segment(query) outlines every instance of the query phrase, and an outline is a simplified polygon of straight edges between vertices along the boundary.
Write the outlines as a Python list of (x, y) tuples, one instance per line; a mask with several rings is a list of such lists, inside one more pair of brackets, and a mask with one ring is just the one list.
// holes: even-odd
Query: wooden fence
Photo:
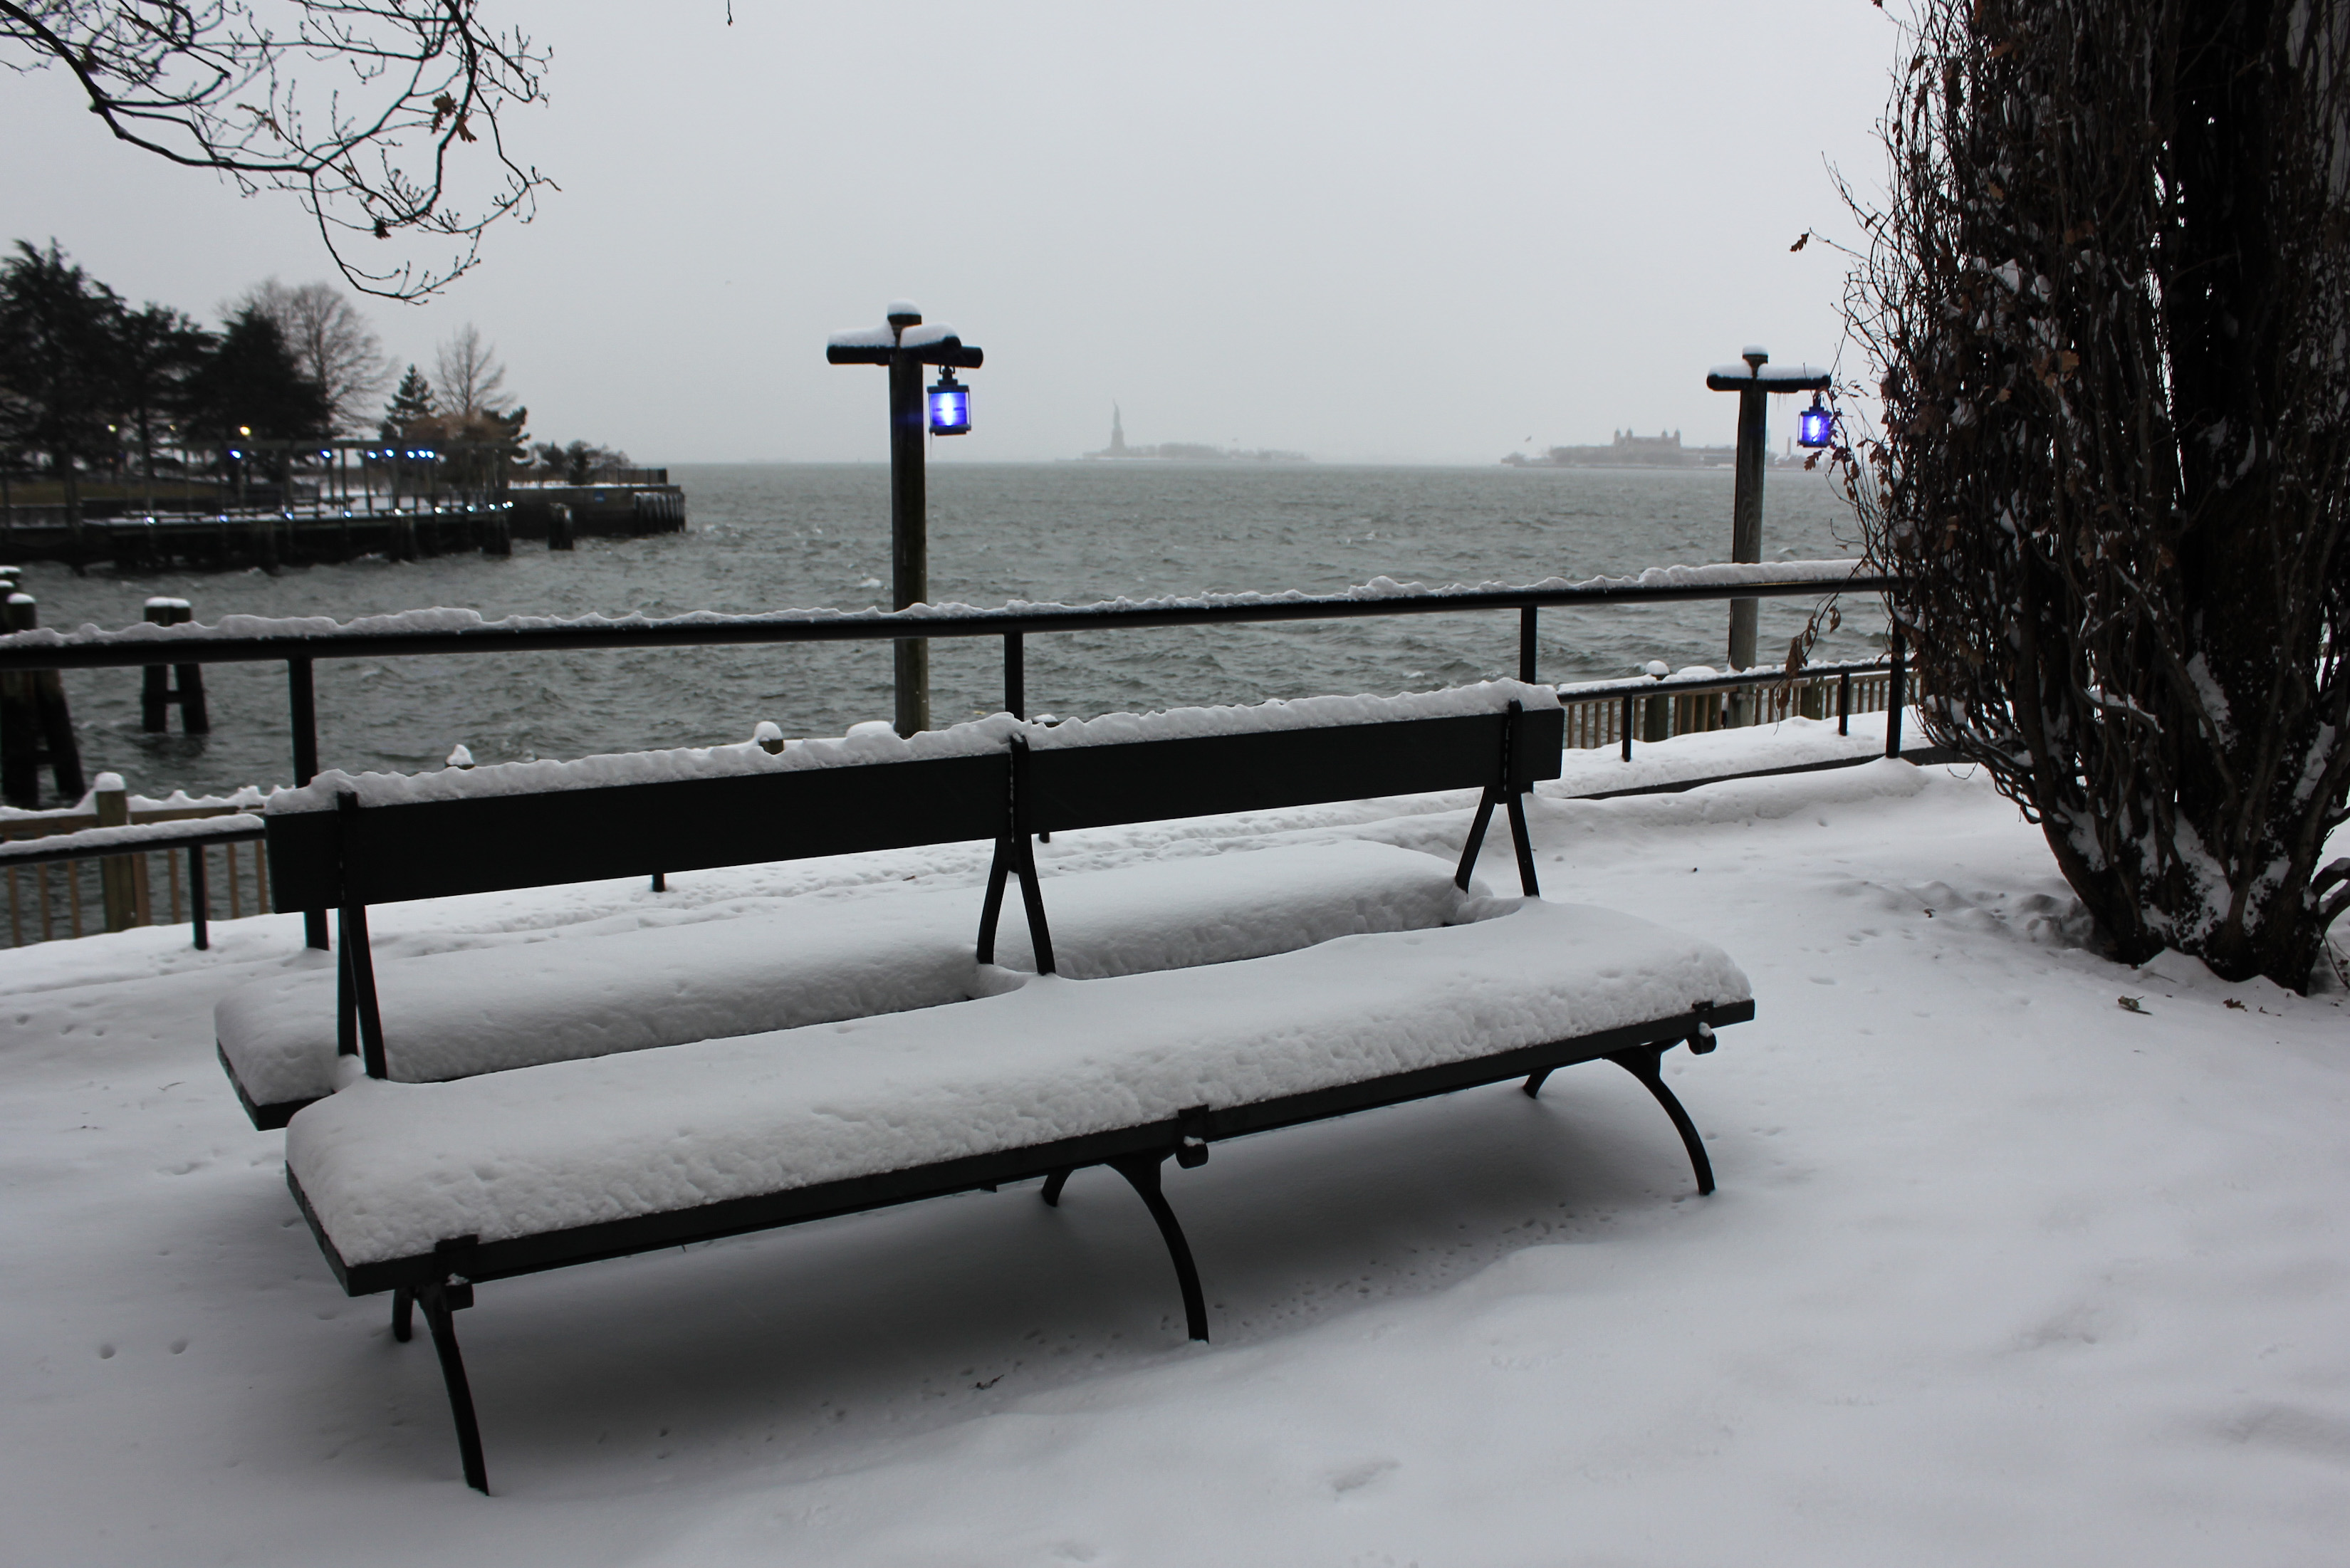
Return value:
[[(1825, 720), (1837, 717), (1839, 676), (1830, 675), (1784, 685), (1707, 687), (1679, 685), (1650, 697), (1633, 696), (1634, 740), (1646, 743), (1724, 728), (1743, 713), (1750, 723), (1772, 723), (1794, 716)], [(1625, 693), (1618, 682), (1613, 690), (1581, 696), (1572, 686), (1559, 692), (1566, 710), (1565, 743), (1568, 750), (1618, 747), (1623, 740)], [(1879, 712), (1887, 708), (1890, 671), (1852, 675), (1848, 713)]]
[[(193, 899), (183, 871), (188, 850), (182, 846), (5, 868), (10, 947), (96, 932), (185, 921), (192, 918)], [(206, 860), (206, 915), (210, 920), (270, 911), (265, 844), (231, 842), (200, 847)], [(19, 842), (105, 826), (141, 825), (257, 813), (257, 808), (228, 805), (114, 810), (26, 813), (0, 815), (0, 842)]]

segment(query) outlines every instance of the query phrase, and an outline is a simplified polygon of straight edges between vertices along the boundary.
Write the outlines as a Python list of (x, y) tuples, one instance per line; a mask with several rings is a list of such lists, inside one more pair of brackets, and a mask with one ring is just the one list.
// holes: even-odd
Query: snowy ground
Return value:
[[(1609, 803), (1540, 800), (1532, 814), (1549, 892), (1633, 911), (1722, 944), (1753, 978), (1761, 1016), (1669, 1072), (1709, 1137), (1722, 1190), (1698, 1199), (1672, 1130), (1631, 1078), (1602, 1064), (1562, 1073), (1536, 1103), (1505, 1086), (1232, 1144), (1169, 1182), (1208, 1282), (1216, 1345), (1189, 1347), (1158, 1235), (1116, 1177), (1083, 1172), (1056, 1212), (1020, 1188), (487, 1286), (461, 1318), (496, 1497), (464, 1490), (431, 1349), (390, 1341), (384, 1300), (342, 1297), (282, 1185), (282, 1136), (249, 1130), (213, 1059), (211, 1005), (230, 985), (288, 961), (300, 939), (288, 916), (218, 925), (210, 955), (147, 930), (0, 954), (1, 1558), (12, 1563), (603, 1563), (1479, 1564), (2341, 1563), (2350, 1532), (2349, 1029), (2342, 995), (2222, 984), (2175, 955), (2136, 971), (2089, 955), (2042, 841), (1978, 777), (1883, 763)], [(798, 893), (847, 899), (980, 880), (984, 847), (674, 877), (666, 897), (619, 884), (380, 910), (387, 952), (542, 940), (556, 928), (714, 919)], [(1358, 835), (1440, 852), (1460, 841), (1469, 800), (1435, 797), (1072, 836), (1052, 845), (1046, 870)], [(1830, 725), (1677, 740), (1640, 764), (1701, 775), (1836, 750)], [(1607, 787), (1622, 764), (1574, 756), (1565, 790)]]

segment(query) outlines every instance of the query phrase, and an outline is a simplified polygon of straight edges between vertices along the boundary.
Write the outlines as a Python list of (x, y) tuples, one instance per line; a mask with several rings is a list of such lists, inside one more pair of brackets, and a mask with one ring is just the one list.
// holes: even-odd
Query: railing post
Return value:
[[(286, 659), (294, 774), (296, 787), (308, 784), (317, 772), (317, 748), (313, 659), (298, 657)], [(322, 909), (303, 910), (306, 946), (325, 950), (329, 947), (326, 912)]]
[(199, 950), (208, 950), (208, 899), (207, 871), (203, 844), (192, 844), (188, 846), (189, 873), (194, 947)]
[[(128, 929), (136, 923), (138, 899), (131, 856), (117, 856), (102, 858), (99, 867), (105, 930), (111, 932)], [(110, 772), (100, 774), (94, 782), (93, 795), (97, 825), (101, 827), (127, 826), (130, 821), (126, 784), (120, 774)]]
[(1005, 711), (1016, 718), (1024, 718), (1024, 642), (1022, 633), (1014, 631), (1003, 634), (1003, 684)]
[(1538, 606), (1527, 605), (1520, 609), (1519, 680), (1528, 685), (1537, 680), (1537, 657)]
[(1892, 625), (1891, 662), (1887, 691), (1887, 709), (1886, 754), (1889, 758), (1900, 756), (1902, 711), (1905, 704), (1906, 643), (1898, 621)]
[[(902, 609), (927, 599), (927, 522), (922, 369), (920, 360), (903, 353), (893, 359), (888, 370), (890, 414), (893, 609)], [(929, 642), (922, 639), (900, 639), (894, 641), (895, 725), (900, 735), (909, 736), (929, 728)]]

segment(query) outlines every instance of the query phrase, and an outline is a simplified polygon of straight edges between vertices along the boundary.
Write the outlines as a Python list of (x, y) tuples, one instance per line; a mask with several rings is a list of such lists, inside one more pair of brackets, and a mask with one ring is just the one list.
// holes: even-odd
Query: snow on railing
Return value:
[(1014, 601), (992, 609), (957, 603), (911, 605), (903, 610), (815, 608), (735, 615), (703, 611), (680, 616), (512, 616), (493, 621), (468, 608), (436, 607), (357, 618), (224, 616), (216, 622), (37, 629), (0, 636), (0, 670), (94, 667), (161, 661), (217, 662), (325, 656), (374, 656), (607, 646), (674, 645), (986, 636), (1139, 626), (1235, 623), (1596, 604), (1799, 596), (1840, 588), (1878, 592), (1892, 579), (1866, 573), (1865, 561), (1845, 559), (1651, 567), (1631, 576), (1437, 587), (1378, 577), (1335, 594), (1238, 592), (1110, 599), (1085, 605)]

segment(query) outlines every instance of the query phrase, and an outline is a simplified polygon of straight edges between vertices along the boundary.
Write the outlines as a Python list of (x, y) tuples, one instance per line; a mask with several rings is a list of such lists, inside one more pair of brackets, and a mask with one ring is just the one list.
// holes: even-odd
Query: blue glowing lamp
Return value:
[(1797, 444), (1807, 449), (1827, 448), (1834, 445), (1834, 412), (1823, 405), (1820, 395), (1815, 391), (1812, 406), (1800, 411)]
[(971, 428), (968, 389), (957, 381), (952, 368), (947, 368), (928, 393), (928, 421), (931, 433), (942, 436), (967, 433)]

